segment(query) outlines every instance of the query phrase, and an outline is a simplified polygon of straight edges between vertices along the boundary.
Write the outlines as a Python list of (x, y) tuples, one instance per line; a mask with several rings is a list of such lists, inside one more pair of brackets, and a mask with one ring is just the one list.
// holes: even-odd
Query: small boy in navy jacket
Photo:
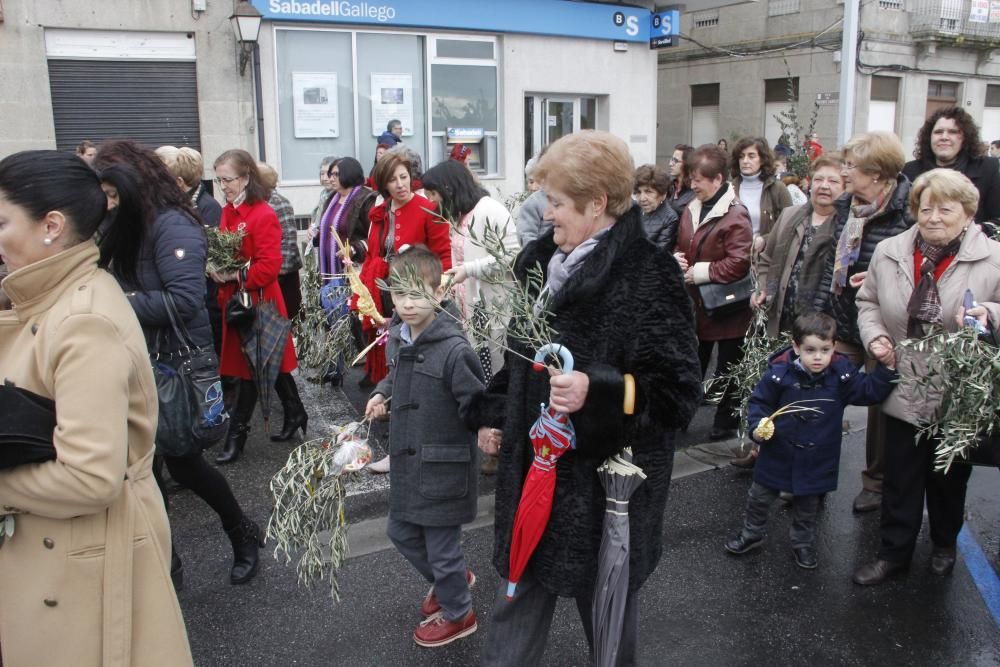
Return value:
[[(871, 374), (864, 373), (845, 357), (834, 352), (836, 322), (827, 315), (817, 312), (800, 315), (793, 324), (793, 345), (772, 355), (767, 371), (757, 385), (749, 401), (748, 424), (752, 439), (761, 445), (748, 498), (744, 528), (724, 545), (730, 554), (741, 555), (762, 546), (770, 507), (782, 491), (793, 493), (793, 520), (790, 530), (791, 547), (797, 564), (807, 570), (817, 567), (815, 543), (817, 510), (821, 495), (836, 489), (841, 451), (843, 411), (847, 405), (870, 405), (882, 402), (893, 391), (896, 372), (880, 364)], [(761, 422), (783, 407), (806, 400), (801, 406), (815, 409), (780, 415), (775, 418), (773, 436), (769, 437)]]

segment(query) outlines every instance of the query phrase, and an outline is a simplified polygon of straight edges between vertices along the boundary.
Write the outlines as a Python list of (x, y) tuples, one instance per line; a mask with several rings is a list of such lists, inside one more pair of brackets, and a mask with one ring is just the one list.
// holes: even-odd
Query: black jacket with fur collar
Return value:
[[(548, 591), (567, 597), (590, 593), (595, 583), (606, 496), (595, 469), (608, 457), (629, 445), (647, 478), (630, 500), (630, 589), (635, 591), (655, 568), (662, 550), (663, 517), (672, 467), (674, 430), (688, 424), (701, 400), (702, 389), (693, 311), (679, 267), (672, 257), (645, 238), (637, 206), (623, 214), (554, 298), (549, 309), (557, 343), (565, 345), (575, 357), (575, 369), (587, 374), (591, 383), (584, 408), (571, 416), (577, 435), (577, 447), (559, 459), (551, 519), (527, 567)], [(528, 433), (549, 393), (547, 374), (535, 372), (527, 360), (507, 352), (504, 370), (491, 383), (481, 423), (504, 429), (496, 489), (494, 563), (502, 576), (508, 575), (511, 534), (524, 480), (534, 457)], [(529, 268), (538, 265), (545, 271), (556, 249), (551, 231), (523, 248), (514, 270), (518, 279), (525, 284)], [(628, 418), (623, 413), (624, 373), (634, 375), (637, 387), (636, 414)], [(535, 353), (515, 340), (507, 342), (529, 359)]]

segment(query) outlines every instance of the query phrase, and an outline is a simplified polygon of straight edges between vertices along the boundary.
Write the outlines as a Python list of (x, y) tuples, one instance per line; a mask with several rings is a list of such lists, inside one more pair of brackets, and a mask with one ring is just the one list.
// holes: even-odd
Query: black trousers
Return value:
[[(699, 341), (698, 351), (703, 378), (708, 368), (714, 347), (718, 345), (718, 354), (716, 368), (716, 377), (728, 373), (732, 365), (739, 362), (742, 358), (744, 353), (743, 345), (745, 339), (739, 338), (714, 341)], [(736, 429), (739, 425), (739, 418), (734, 412), (738, 407), (733, 389), (728, 383), (712, 391), (722, 391), (722, 399), (717, 408), (713, 422), (713, 427), (725, 429)]]
[(963, 463), (954, 463), (947, 474), (934, 471), (934, 453), (935, 441), (924, 437), (917, 440), (917, 427), (896, 418), (885, 415), (885, 467), (882, 490), (881, 545), (878, 555), (879, 559), (907, 564), (912, 557), (922, 522), (925, 496), (932, 544), (937, 547), (953, 547), (962, 528), (967, 484), (973, 467)]
[[(202, 454), (181, 457), (161, 457), (172, 479), (182, 486), (191, 490), (208, 504), (219, 516), (224, 530), (229, 530), (237, 526), (243, 516), (243, 512), (227, 481), (218, 470), (205, 461)], [(163, 497), (165, 506), (169, 509), (168, 499), (159, 466), (154, 466), (154, 475)]]
[(301, 307), (302, 298), (300, 284), (300, 277), (298, 271), (293, 271), (286, 274), (283, 274), (278, 277), (278, 283), (286, 308), (289, 320), (295, 320)]

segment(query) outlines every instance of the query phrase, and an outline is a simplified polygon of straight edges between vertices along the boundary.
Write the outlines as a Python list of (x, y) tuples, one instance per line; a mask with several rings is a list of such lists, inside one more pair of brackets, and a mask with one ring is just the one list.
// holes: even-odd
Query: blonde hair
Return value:
[(924, 173), (915, 180), (909, 195), (909, 205), (912, 216), (916, 219), (922, 197), (925, 192), (928, 194), (930, 203), (941, 204), (948, 202), (957, 202), (961, 204), (965, 213), (970, 217), (974, 217), (978, 209), (980, 195), (978, 190), (965, 175), (952, 169), (944, 168), (937, 168)]
[(903, 145), (899, 139), (894, 133), (883, 131), (875, 131), (857, 135), (848, 141), (842, 150), (844, 161), (852, 161), (859, 170), (868, 175), (876, 175), (886, 179), (895, 179), (901, 171), (906, 161)]
[(592, 130), (585, 130), (562, 137), (551, 145), (540, 160), (532, 176), (546, 187), (562, 192), (570, 198), (579, 212), (584, 212), (587, 203), (604, 192), (607, 196), (607, 212), (617, 218), (626, 212), (632, 205), (634, 163), (623, 140), (607, 132)]
[(278, 174), (275, 169), (268, 164), (263, 162), (258, 162), (257, 166), (260, 176), (261, 183), (269, 192), (274, 190), (277, 186), (279, 178)]
[(187, 147), (178, 148), (170, 145), (157, 148), (155, 152), (174, 176), (179, 178), (189, 187), (195, 187), (202, 179), (204, 171), (204, 162), (202, 156), (197, 150)]

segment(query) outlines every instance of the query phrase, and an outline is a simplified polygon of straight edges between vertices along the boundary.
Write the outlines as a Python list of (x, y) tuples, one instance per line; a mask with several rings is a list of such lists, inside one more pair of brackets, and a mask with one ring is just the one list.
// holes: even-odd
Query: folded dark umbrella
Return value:
[(270, 405), (273, 387), (279, 373), (292, 323), (278, 311), (274, 303), (261, 300), (255, 308), (255, 318), (249, 331), (241, 334), (242, 350), (250, 367), (252, 377), (258, 391), (258, 399), (265, 424), (265, 430), (269, 432)]
[(53, 435), (56, 425), (55, 403), (50, 399), (17, 387), (9, 383), (0, 385), (0, 470), (30, 463), (37, 463), (56, 459), (56, 453), (53, 443)]

